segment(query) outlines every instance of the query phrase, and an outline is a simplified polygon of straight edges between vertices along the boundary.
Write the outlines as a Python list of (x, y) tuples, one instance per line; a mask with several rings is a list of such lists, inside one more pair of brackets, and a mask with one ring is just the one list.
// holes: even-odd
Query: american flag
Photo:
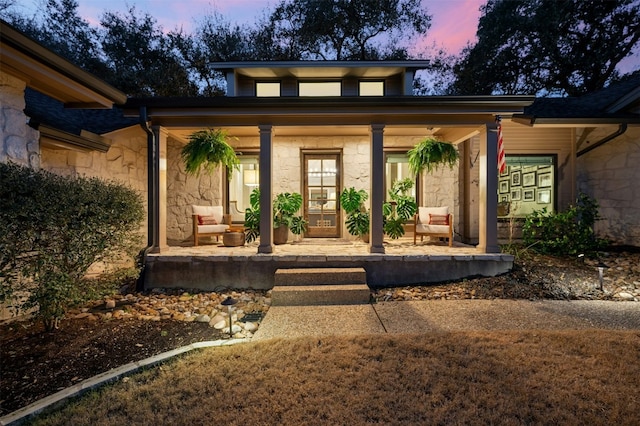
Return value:
[(498, 166), (498, 170), (500, 174), (504, 173), (506, 170), (506, 164), (502, 133), (501, 120), (499, 116), (496, 119), (497, 126), (498, 124), (497, 131), (498, 157), (497, 160)]

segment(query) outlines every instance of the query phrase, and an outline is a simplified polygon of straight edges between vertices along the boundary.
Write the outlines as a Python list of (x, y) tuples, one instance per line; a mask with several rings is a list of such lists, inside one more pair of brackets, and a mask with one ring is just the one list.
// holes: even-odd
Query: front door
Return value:
[(304, 158), (304, 183), (305, 189), (304, 194), (305, 218), (308, 222), (306, 237), (340, 237), (339, 219), (340, 215), (338, 198), (340, 193), (340, 172), (339, 168), (340, 162), (340, 153), (305, 153)]

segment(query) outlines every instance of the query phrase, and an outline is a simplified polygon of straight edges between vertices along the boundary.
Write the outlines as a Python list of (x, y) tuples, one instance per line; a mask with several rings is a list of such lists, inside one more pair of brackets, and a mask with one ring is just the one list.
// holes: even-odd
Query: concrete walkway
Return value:
[(253, 340), (307, 336), (346, 335), (356, 335), (382, 333), (420, 333), (456, 331), (505, 330), (560, 330), (593, 329), (640, 330), (640, 303), (600, 301), (534, 301), (512, 300), (449, 300), (445, 301), (417, 301), (383, 302), (371, 305), (271, 307), (255, 335)]

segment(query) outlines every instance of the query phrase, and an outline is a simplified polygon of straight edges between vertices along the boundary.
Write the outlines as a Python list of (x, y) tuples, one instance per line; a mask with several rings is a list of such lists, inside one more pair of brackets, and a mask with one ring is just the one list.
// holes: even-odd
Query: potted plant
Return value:
[(273, 201), (274, 238), (274, 244), (285, 244), (288, 239), (288, 234), (289, 230), (296, 235), (302, 234), (306, 228), (307, 223), (302, 216), (296, 214), (302, 206), (303, 200), (301, 194), (295, 192), (291, 193), (285, 192), (276, 195)]
[(349, 234), (361, 238), (364, 242), (368, 242), (369, 238), (370, 218), (369, 212), (366, 209), (364, 203), (368, 199), (368, 195), (364, 189), (357, 190), (353, 187), (343, 190), (340, 196), (340, 203), (346, 214), (346, 224)]
[(181, 157), (185, 165), (185, 169), (188, 174), (197, 175), (203, 167), (208, 173), (212, 173), (217, 166), (222, 165), (226, 166), (227, 178), (231, 178), (233, 169), (239, 169), (239, 161), (233, 149), (227, 142), (229, 136), (223, 129), (208, 129), (206, 130), (196, 131), (189, 136), (189, 141), (183, 148), (181, 152)]
[[(289, 230), (296, 235), (300, 235), (305, 231), (307, 223), (302, 216), (296, 214), (300, 209), (302, 205), (302, 197), (300, 193), (280, 193), (273, 199), (273, 209), (274, 244), (283, 244), (287, 242)], [(246, 242), (252, 242), (259, 236), (260, 216), (260, 193), (259, 188), (255, 188), (250, 195), (250, 207), (245, 210), (245, 222)]]
[(414, 148), (408, 151), (409, 167), (412, 173), (417, 175), (425, 169), (429, 173), (437, 169), (439, 165), (446, 164), (452, 169), (460, 157), (457, 150), (451, 143), (439, 141), (432, 137), (428, 137), (417, 144)]
[(413, 187), (414, 183), (411, 178), (406, 178), (395, 182), (389, 192), (390, 202), (383, 203), (383, 225), (384, 231), (391, 239), (397, 239), (405, 234), (404, 224), (414, 216), (417, 211), (417, 205), (414, 197), (407, 193)]

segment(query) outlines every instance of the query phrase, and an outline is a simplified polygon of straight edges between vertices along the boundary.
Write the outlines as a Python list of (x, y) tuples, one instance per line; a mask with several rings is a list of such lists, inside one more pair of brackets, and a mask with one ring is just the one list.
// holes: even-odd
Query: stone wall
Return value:
[[(587, 194), (597, 200), (600, 206), (600, 214), (604, 219), (596, 223), (596, 232), (601, 236), (611, 240), (614, 244), (640, 246), (640, 185), (640, 166), (640, 129), (636, 127), (630, 127), (624, 134), (589, 152), (579, 157), (577, 161), (577, 182), (578, 190)], [(614, 132), (618, 127), (599, 129), (588, 136), (589, 140), (595, 142)]]
[[(147, 202), (147, 159), (146, 136), (138, 127), (134, 127), (109, 134), (103, 135), (113, 141), (109, 150), (105, 153), (94, 151), (80, 151), (51, 146), (44, 137), (41, 143), (41, 168), (63, 176), (78, 176), (95, 177), (107, 180), (113, 180), (124, 184), (137, 191), (142, 198), (146, 210)], [(145, 218), (141, 231), (146, 235), (147, 226), (145, 213)]]
[(24, 113), (25, 103), (24, 93), (26, 86), (25, 82), (0, 71), (0, 162), (12, 162), (37, 168), (40, 166), (39, 147), (39, 132), (27, 126), (28, 118)]
[(224, 177), (221, 169), (217, 169), (212, 175), (203, 172), (199, 176), (195, 176), (186, 174), (180, 155), (181, 150), (184, 144), (170, 136), (167, 141), (167, 241), (169, 245), (180, 245), (190, 243), (192, 239), (192, 210), (191, 205), (224, 205)]

